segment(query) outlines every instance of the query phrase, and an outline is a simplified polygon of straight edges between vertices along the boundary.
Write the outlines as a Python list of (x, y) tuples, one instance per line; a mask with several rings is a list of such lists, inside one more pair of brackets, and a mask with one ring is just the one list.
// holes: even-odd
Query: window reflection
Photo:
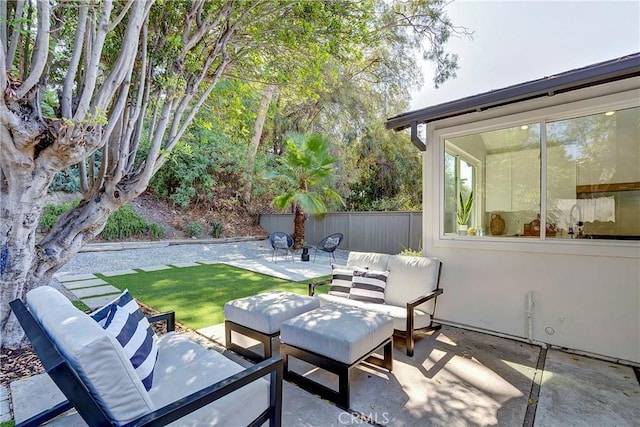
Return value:
[[(542, 139), (540, 123), (527, 123), (503, 129), (445, 139), (443, 233), (450, 235), (456, 235), (456, 211), (460, 195), (474, 191), (474, 211), (468, 223), (471, 230), (481, 230), (485, 233), (468, 233), (472, 235), (551, 238), (640, 239), (640, 108), (636, 107), (546, 123), (546, 172), (542, 171), (541, 155)], [(541, 230), (541, 194), (546, 196), (545, 230)], [(546, 189), (541, 192), (541, 173), (546, 173)]]

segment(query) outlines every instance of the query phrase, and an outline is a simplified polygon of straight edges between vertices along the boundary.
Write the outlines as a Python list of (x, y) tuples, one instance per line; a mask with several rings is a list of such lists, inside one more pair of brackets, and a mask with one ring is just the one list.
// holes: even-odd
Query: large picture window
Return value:
[(467, 235), (478, 237), (531, 237), (555, 239), (615, 239), (640, 240), (640, 109), (636, 107), (560, 120), (542, 121), (445, 139), (443, 235), (456, 234), (455, 215), (460, 208), (459, 197), (473, 190), (474, 197)]

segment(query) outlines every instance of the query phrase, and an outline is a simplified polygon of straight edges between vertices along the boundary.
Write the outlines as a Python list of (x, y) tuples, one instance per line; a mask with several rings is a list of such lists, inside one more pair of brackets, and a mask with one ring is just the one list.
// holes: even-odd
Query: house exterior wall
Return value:
[(509, 126), (544, 115), (559, 114), (570, 105), (574, 112), (591, 110), (596, 103), (609, 106), (627, 106), (631, 103), (637, 106), (640, 99), (640, 77), (456, 117), (427, 124), (427, 148), (423, 155), (423, 184), (424, 188), (423, 243), (426, 255), (438, 257), (443, 261), (441, 285), (445, 292), (438, 302), (435, 318), (441, 322), (506, 335), (633, 363), (640, 364), (640, 241), (504, 238), (475, 238), (471, 236), (454, 236), (441, 234), (444, 141), (444, 135), (464, 134), (464, 130), (482, 124)]

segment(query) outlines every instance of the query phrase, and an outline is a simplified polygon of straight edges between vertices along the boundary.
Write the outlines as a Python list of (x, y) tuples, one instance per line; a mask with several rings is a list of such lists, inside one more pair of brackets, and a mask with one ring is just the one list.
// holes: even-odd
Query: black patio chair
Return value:
[(334, 262), (336, 261), (334, 253), (342, 241), (345, 236), (341, 233), (334, 233), (322, 239), (315, 247), (314, 258), (314, 263), (316, 258), (318, 250), (325, 252), (327, 252), (330, 256), (329, 260)]
[(285, 258), (288, 253), (290, 253), (292, 257), (292, 261), (294, 262), (293, 246), (294, 242), (292, 237), (288, 233), (278, 231), (272, 232), (269, 236), (269, 241), (273, 250), (272, 255), (272, 261), (277, 263), (277, 254), (279, 250), (285, 251)]

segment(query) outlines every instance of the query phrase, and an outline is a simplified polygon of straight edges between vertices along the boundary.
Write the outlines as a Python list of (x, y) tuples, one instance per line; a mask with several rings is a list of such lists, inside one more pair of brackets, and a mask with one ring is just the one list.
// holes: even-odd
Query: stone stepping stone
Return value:
[(146, 272), (158, 271), (165, 270), (173, 268), (167, 265), (159, 265), (157, 266), (152, 266), (139, 268), (139, 270)]
[(199, 261), (198, 264), (203, 265), (210, 265), (218, 264), (222, 263), (218, 260), (214, 260), (208, 261), (209, 260), (205, 261)]
[(115, 299), (115, 295), (103, 295), (103, 296), (84, 298), (83, 297), (81, 301), (87, 305), (91, 310), (96, 310), (94, 309), (100, 308), (110, 303)]
[(138, 271), (131, 269), (127, 269), (123, 270), (119, 270), (100, 273), (103, 275), (108, 277), (124, 275), (134, 274), (138, 273)]
[(88, 273), (84, 273), (86, 274), (68, 275), (57, 275), (59, 274), (54, 275), (54, 279), (55, 278), (62, 283), (66, 283), (72, 281), (76, 281), (92, 279), (96, 279), (97, 278), (94, 274)]
[[(77, 289), (73, 290), (73, 293), (79, 298), (83, 299), (87, 297), (91, 297), (95, 296), (111, 294), (118, 294), (122, 292), (113, 286), (109, 285), (104, 286), (96, 286), (87, 288)], [(113, 299), (113, 297), (110, 298)]]
[(178, 268), (193, 267), (197, 266), (201, 266), (201, 264), (196, 262), (187, 262), (183, 263), (176, 263), (170, 264), (173, 266)]
[(105, 285), (109, 284), (103, 280), (99, 278), (93, 278), (95, 279), (77, 281), (71, 282), (64, 282), (64, 286), (69, 290), (73, 290), (81, 288), (85, 288)]
[(6, 422), (11, 420), (10, 411), (10, 402), (8, 390), (8, 387), (0, 386), (0, 422)]

